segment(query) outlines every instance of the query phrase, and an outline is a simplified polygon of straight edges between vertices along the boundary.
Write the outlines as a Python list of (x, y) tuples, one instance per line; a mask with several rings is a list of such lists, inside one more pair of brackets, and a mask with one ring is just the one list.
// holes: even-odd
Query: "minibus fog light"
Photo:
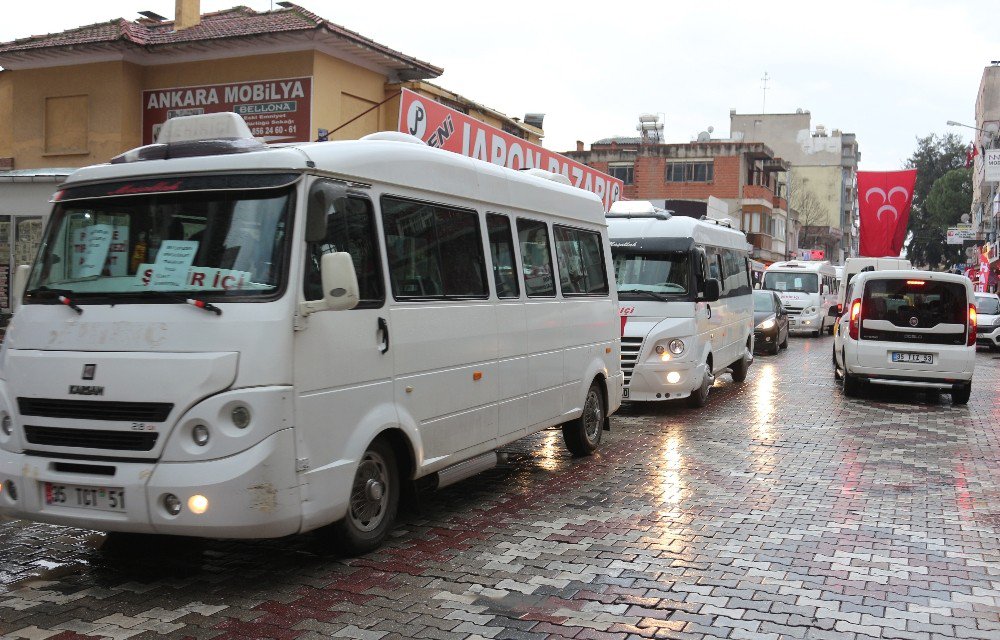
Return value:
[(163, 498), (163, 505), (168, 514), (172, 516), (176, 516), (181, 512), (182, 506), (180, 499), (175, 494), (166, 494)]
[(244, 429), (250, 424), (251, 416), (250, 410), (244, 406), (237, 406), (232, 409), (231, 418), (235, 426), (240, 429)]
[(671, 384), (675, 384), (679, 382), (680, 378), (680, 373), (676, 371), (672, 371), (667, 374), (666, 378), (667, 382)]
[(205, 446), (209, 442), (210, 436), (208, 427), (202, 424), (197, 424), (192, 431), (192, 438), (196, 445), (201, 446)]
[(670, 341), (668, 346), (671, 353), (675, 355), (680, 355), (685, 350), (685, 345), (683, 341), (679, 339), (674, 339)]
[(197, 515), (203, 514), (207, 511), (209, 504), (208, 499), (202, 495), (194, 495), (189, 498), (187, 505), (191, 512)]
[(0, 428), (5, 436), (10, 436), (12, 433), (12, 420), (10, 416), (5, 414), (0, 422)]

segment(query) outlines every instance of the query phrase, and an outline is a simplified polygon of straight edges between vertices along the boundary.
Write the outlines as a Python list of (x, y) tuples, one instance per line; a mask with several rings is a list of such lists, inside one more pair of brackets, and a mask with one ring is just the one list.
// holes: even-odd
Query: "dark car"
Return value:
[(755, 350), (769, 354), (777, 354), (780, 348), (787, 348), (788, 342), (788, 317), (777, 294), (770, 290), (754, 290), (754, 300)]

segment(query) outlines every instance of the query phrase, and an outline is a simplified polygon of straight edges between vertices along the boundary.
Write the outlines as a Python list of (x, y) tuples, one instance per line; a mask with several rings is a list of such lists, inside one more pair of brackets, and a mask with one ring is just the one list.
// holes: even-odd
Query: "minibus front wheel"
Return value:
[(600, 383), (595, 379), (590, 386), (586, 395), (582, 415), (578, 418), (563, 424), (562, 430), (567, 448), (574, 456), (582, 456), (591, 455), (596, 449), (600, 442), (607, 413), (604, 392)]
[(359, 462), (352, 486), (347, 515), (330, 527), (339, 551), (350, 556), (363, 554), (378, 548), (387, 536), (395, 521), (399, 503), (400, 489), (399, 473), (395, 453), (389, 443), (383, 438), (378, 438), (371, 443)]

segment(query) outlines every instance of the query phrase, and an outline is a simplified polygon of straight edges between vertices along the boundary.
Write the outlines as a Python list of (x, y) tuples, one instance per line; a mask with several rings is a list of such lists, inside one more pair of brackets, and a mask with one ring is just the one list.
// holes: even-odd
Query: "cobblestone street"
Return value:
[(502, 466), (441, 491), (420, 494), (420, 503), (402, 516), (386, 547), (366, 557), (344, 560), (320, 533), (264, 542), (151, 540), (143, 549), (106, 549), (104, 534), (17, 521), (0, 522), (0, 636), (68, 640), (96, 638), (526, 638), (1000, 638), (1000, 410), (995, 399), (1000, 358), (980, 350), (971, 402), (965, 408), (910, 392), (880, 390), (861, 400), (846, 400), (833, 380), (830, 360), (831, 338), (795, 338), (779, 356), (759, 356), (742, 386), (722, 375), (703, 411), (676, 404), (648, 407), (626, 405), (615, 417), (597, 456), (575, 459), (566, 452), (560, 431), (550, 430), (518, 443)]

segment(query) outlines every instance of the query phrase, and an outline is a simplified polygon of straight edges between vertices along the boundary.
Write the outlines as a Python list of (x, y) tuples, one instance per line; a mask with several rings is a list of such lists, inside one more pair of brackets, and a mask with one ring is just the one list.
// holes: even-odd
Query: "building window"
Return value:
[(622, 181), (626, 185), (634, 184), (634, 163), (614, 163), (609, 166), (609, 175)]
[(505, 121), (501, 121), (501, 130), (510, 135), (523, 139), (527, 139), (527, 134), (521, 128), (517, 126), (512, 123)]
[(703, 161), (701, 162), (671, 162), (667, 164), (666, 173), (666, 182), (712, 182), (714, 179), (714, 161)]

